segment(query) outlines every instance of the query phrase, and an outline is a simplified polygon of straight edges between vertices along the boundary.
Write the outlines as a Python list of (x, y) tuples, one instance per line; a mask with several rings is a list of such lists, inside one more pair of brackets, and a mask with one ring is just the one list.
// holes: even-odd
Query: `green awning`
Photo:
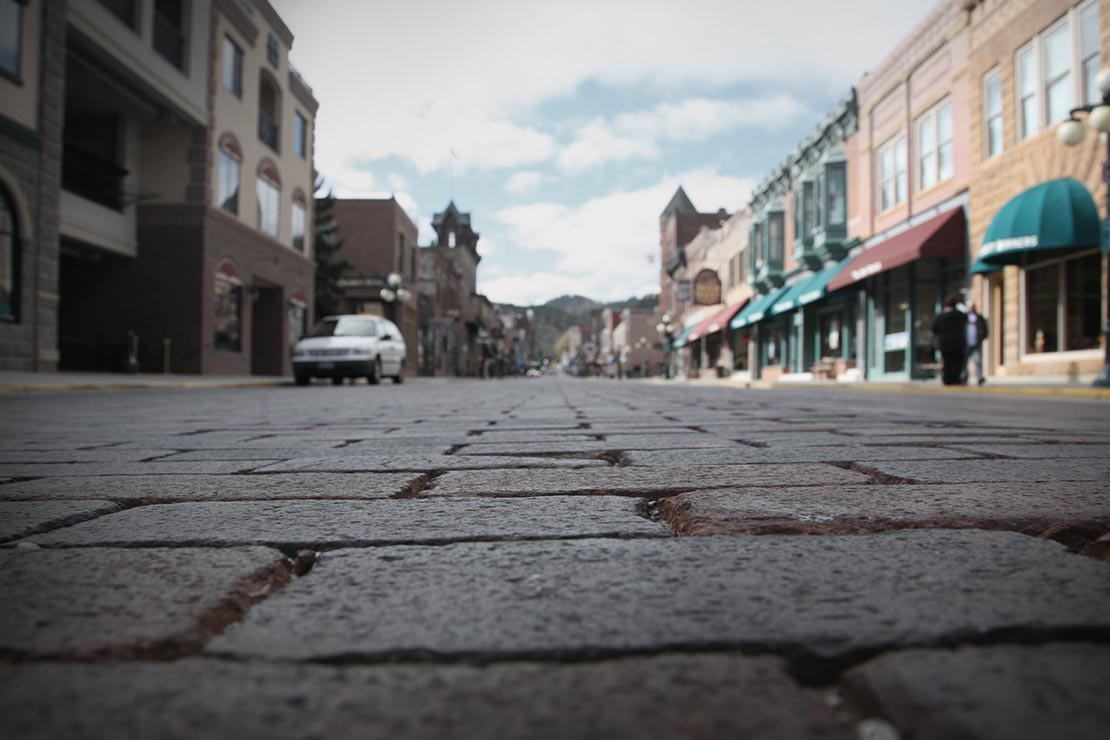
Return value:
[(978, 258), (971, 268), (973, 274), (989, 272), (1008, 264), (1021, 264), (1033, 251), (1092, 247), (1100, 245), (1100, 224), (1097, 208), (1087, 188), (1074, 179), (1059, 179), (1040, 184), (1023, 192), (1011, 200), (998, 211), (987, 230)]
[(777, 299), (789, 289), (780, 289), (753, 299), (748, 306), (733, 318), (729, 325), (730, 329), (738, 329), (756, 323), (765, 317), (769, 308), (774, 304)]
[(671, 349), (678, 349), (685, 346), (688, 337), (697, 325), (696, 323), (685, 328), (671, 341)]
[(804, 306), (820, 299), (826, 294), (828, 284), (849, 262), (851, 258), (845, 258), (841, 261), (830, 265), (797, 281), (778, 297), (768, 311), (768, 315), (773, 316)]

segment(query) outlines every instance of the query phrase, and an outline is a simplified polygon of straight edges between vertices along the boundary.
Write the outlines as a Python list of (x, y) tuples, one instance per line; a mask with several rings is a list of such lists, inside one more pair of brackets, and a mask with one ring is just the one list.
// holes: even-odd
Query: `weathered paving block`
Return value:
[(73, 524), (97, 516), (117, 512), (120, 507), (114, 503), (102, 501), (32, 501), (30, 502), (0, 502), (0, 542), (26, 536), (49, 529)]
[(122, 449), (114, 447), (107, 447), (93, 450), (84, 449), (0, 450), (0, 464), (12, 465), (17, 464), (52, 463), (116, 463), (120, 462), (135, 463), (152, 458), (160, 458), (173, 453), (173, 450), (159, 449)]
[(508, 740), (580, 740), (587, 737), (620, 740), (656, 740), (754, 737), (776, 739), (812, 738), (850, 740), (855, 735), (814, 695), (797, 687), (775, 658), (707, 654), (640, 657), (575, 664), (524, 662), (485, 666), (387, 665), (372, 667), (252, 663), (191, 659), (170, 663), (127, 663), (107, 665), (0, 665), (0, 734), (9, 737), (75, 737), (112, 740), (181, 737), (190, 728), (207, 737), (287, 739), (324, 738), (468, 739), (494, 736)]
[[(372, 450), (379, 450), (383, 447), (357, 447), (349, 445), (341, 448), (312, 448), (302, 447), (254, 449), (232, 448), (217, 450), (193, 450), (171, 454), (161, 459), (166, 461), (227, 460), (262, 461), (268, 463), (278, 459), (296, 459), (308, 457), (318, 458), (351, 457), (361, 453), (357, 450), (365, 450), (367, 454), (375, 454)], [(390, 454), (441, 455), (451, 450), (452, 444), (424, 445), (410, 441), (410, 444), (389, 446)]]
[(1084, 458), (1067, 460), (1022, 460), (1018, 459), (976, 460), (960, 460), (946, 461), (942, 464), (922, 462), (879, 462), (872, 466), (885, 475), (932, 483), (994, 482), (998, 481), (1015, 482), (1034, 481), (1049, 482), (1072, 481), (1110, 481), (1110, 458)]
[(0, 655), (42, 658), (57, 657), (87, 659), (98, 658), (167, 657), (198, 649), (213, 633), (240, 616), (251, 603), (284, 584), (290, 575), (288, 561), (275, 549), (252, 547), (228, 549), (133, 549), (87, 548), (68, 550), (26, 549), (0, 551), (0, 590), (6, 603), (0, 613)]
[(598, 454), (615, 448), (615, 444), (594, 440), (581, 442), (504, 443), (469, 445), (453, 453), (460, 456), (473, 455), (518, 455), (522, 456), (575, 455)]
[(941, 460), (974, 458), (975, 454), (939, 448), (917, 447), (873, 447), (845, 446), (758, 448), (737, 445), (727, 448), (710, 448), (679, 450), (628, 451), (625, 458), (633, 466), (673, 467), (700, 464), (714, 465), (756, 463), (829, 462), (840, 461), (866, 463), (873, 461), (904, 460)]
[(833, 484), (869, 483), (871, 479), (863, 474), (824, 464), (762, 465), (731, 465), (657, 469), (624, 467), (577, 471), (507, 470), (449, 472), (434, 481), (434, 485), (420, 494), (431, 496), (536, 496), (565, 494), (584, 495), (616, 495), (654, 497), (699, 489), (744, 486), (807, 486)]
[(500, 444), (519, 444), (546, 443), (550, 442), (561, 443), (584, 442), (597, 441), (597, 436), (590, 436), (590, 430), (576, 430), (575, 433), (561, 434), (522, 432), (518, 433), (512, 432), (491, 433), (483, 432), (479, 435), (470, 435), (458, 442), (469, 445)]
[(1084, 458), (1110, 458), (1110, 445), (1090, 444), (991, 444), (964, 442), (952, 442), (952, 445), (974, 452), (989, 455), (995, 455), (1023, 459), (1078, 460)]
[(301, 474), (291, 473), (260, 476), (245, 475), (111, 476), (91, 476), (59, 477), (17, 482), (0, 487), (0, 500), (76, 499), (85, 498), (107, 499), (132, 503), (166, 503), (178, 501), (279, 499), (378, 499), (414, 493), (429, 479), (422, 473), (323, 473)]
[(629, 450), (658, 450), (711, 448), (733, 446), (739, 447), (739, 444), (726, 438), (709, 434), (695, 433), (684, 435), (656, 434), (645, 433), (641, 434), (613, 434), (605, 435), (605, 443), (614, 448)]
[(87, 463), (36, 463), (0, 464), (0, 476), (15, 477), (86, 476), (109, 475), (172, 475), (195, 474), (223, 474), (245, 472), (269, 462), (277, 462), (272, 460), (228, 461), (162, 462), (156, 461), (145, 462)]
[(606, 467), (603, 461), (580, 459), (572, 460), (526, 457), (495, 457), (444, 455), (382, 455), (364, 454), (359, 456), (324, 458), (300, 458), (276, 463), (257, 468), (252, 472), (259, 473), (284, 472), (328, 472), (473, 470), (494, 468), (565, 468)]
[(1081, 523), (1102, 526), (1110, 532), (1110, 500), (1104, 484), (1097, 482), (1077, 482), (1046, 486), (1034, 483), (1009, 483), (950, 485), (827, 486), (810, 488), (728, 489), (686, 493), (659, 502), (664, 519), (681, 535), (739, 534), (856, 534), (906, 528), (1003, 529), (1038, 535), (1050, 527), (1064, 523)]
[(882, 656), (852, 670), (843, 681), (851, 701), (889, 720), (908, 737), (923, 740), (962, 738), (969, 740), (1039, 740), (1056, 737), (1082, 738), (1104, 736), (1110, 723), (1110, 707), (1105, 688), (1110, 685), (1110, 645), (1081, 643), (1028, 646), (970, 647), (955, 650), (910, 650)]
[(35, 536), (30, 541), (46, 546), (221, 546), (259, 544), (291, 549), (320, 549), (412, 543), (432, 543), (468, 540), (579, 537), (672, 537), (667, 527), (637, 515), (634, 501), (618, 497), (555, 497), (522, 501), (487, 499), (431, 499), (362, 502), (334, 501), (229, 502), (185, 503), (138, 507), (105, 518)]
[(521, 543), (470, 543), (431, 548), (405, 547), (326, 552), (311, 573), (258, 606), (205, 649), (212, 654), (279, 659), (383, 658), (413, 652), (470, 656), (559, 656), (708, 646), (773, 651), (837, 660), (869, 650), (978, 639), (994, 631), (1044, 636), (1081, 629), (1105, 633), (1110, 627), (1110, 596), (1105, 563), (1069, 554), (1062, 545), (1004, 532), (916, 530), (854, 537), (714, 537), (679, 539), (540, 541)]

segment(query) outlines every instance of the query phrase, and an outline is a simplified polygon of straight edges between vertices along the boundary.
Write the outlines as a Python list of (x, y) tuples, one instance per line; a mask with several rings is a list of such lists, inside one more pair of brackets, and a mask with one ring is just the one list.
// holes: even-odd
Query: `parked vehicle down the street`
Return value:
[(391, 377), (395, 383), (403, 382), (406, 345), (400, 330), (393, 322), (383, 318), (366, 315), (327, 316), (314, 326), (309, 335), (298, 342), (293, 349), (292, 360), (296, 385), (307, 385), (313, 377), (331, 378), (333, 384), (341, 384), (344, 378), (366, 378), (370, 384), (378, 384), (383, 376)]

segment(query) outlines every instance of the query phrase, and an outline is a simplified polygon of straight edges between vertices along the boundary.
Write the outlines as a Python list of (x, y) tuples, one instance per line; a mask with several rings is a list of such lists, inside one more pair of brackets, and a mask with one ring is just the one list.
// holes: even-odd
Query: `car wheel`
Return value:
[(370, 373), (367, 377), (369, 384), (376, 385), (380, 383), (381, 377), (381, 362), (379, 357), (374, 360), (370, 369)]
[(331, 378), (332, 384), (337, 386), (343, 384), (344, 378), (340, 376), (335, 376)]
[(295, 374), (295, 384), (298, 386), (307, 386), (310, 381), (310, 376), (299, 374)]
[(392, 379), (394, 384), (399, 384), (403, 383), (404, 379), (404, 361), (402, 360), (399, 364), (398, 371), (396, 375)]

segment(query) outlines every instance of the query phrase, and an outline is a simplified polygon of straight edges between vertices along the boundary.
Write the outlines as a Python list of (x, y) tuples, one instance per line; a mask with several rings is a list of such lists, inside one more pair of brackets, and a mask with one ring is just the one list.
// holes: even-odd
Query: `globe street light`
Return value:
[(669, 313), (665, 313), (661, 318), (661, 322), (656, 325), (656, 330), (664, 338), (665, 358), (665, 364), (664, 377), (670, 380), (671, 368), (671, 342), (674, 337), (674, 327), (671, 321), (671, 317)]
[[(1096, 84), (1102, 96), (1100, 103), (1073, 108), (1070, 112), (1069, 119), (1061, 124), (1057, 130), (1058, 141), (1068, 146), (1075, 146), (1081, 143), (1085, 136), (1086, 128), (1077, 116), (1081, 113), (1087, 114), (1087, 125), (1099, 133), (1106, 148), (1106, 158), (1103, 163), (1102, 180), (1107, 190), (1106, 194), (1107, 216), (1110, 217), (1110, 68), (1102, 68), (1096, 76)], [(1110, 387), (1110, 270), (1105, 270), (1108, 301), (1108, 314), (1103, 328), (1104, 364), (1094, 382), (1095, 387)], [(1106, 235), (1108, 221), (1103, 221), (1102, 248), (1105, 253), (1107, 248)]]

